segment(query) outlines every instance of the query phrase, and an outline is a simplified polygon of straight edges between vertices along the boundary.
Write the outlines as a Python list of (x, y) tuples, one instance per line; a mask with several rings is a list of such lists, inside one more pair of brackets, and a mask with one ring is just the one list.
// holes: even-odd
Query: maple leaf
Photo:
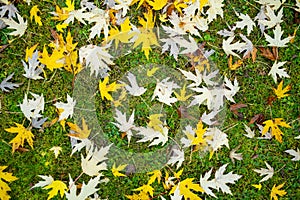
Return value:
[(229, 156), (232, 162), (235, 163), (235, 159), (238, 160), (243, 160), (243, 158), (242, 153), (236, 153), (236, 152), (239, 147), (240, 146), (236, 147), (236, 148), (231, 150), (230, 153), (230, 155)]
[(20, 83), (15, 83), (9, 82), (10, 78), (11, 80), (14, 74), (13, 72), (12, 74), (11, 74), (4, 79), (2, 81), (0, 84), (0, 89), (5, 92), (11, 92), (9, 91), (15, 89), (21, 85)]
[(203, 128), (203, 124), (202, 121), (199, 121), (197, 125), (197, 127), (195, 131), (195, 135), (196, 137), (193, 136), (189, 138), (192, 141), (191, 144), (194, 145), (206, 144), (206, 142), (204, 138), (204, 135), (207, 129), (208, 128)]
[(35, 80), (42, 79), (44, 78), (39, 75), (43, 72), (44, 65), (40, 65), (40, 62), (38, 60), (38, 51), (36, 50), (30, 57), (28, 54), (28, 66), (22, 59), (22, 62), (25, 72), (26, 73), (22, 75), (26, 77), (27, 78), (29, 78)]
[(191, 87), (198, 87), (202, 82), (202, 75), (198, 69), (195, 69), (196, 75), (191, 72), (186, 71), (181, 69), (179, 69), (182, 74), (184, 75), (186, 80), (190, 80), (194, 82), (195, 83), (193, 83), (187, 86), (190, 88)]
[(152, 128), (156, 131), (162, 132), (163, 123), (159, 118), (163, 116), (163, 114), (153, 114), (149, 116), (148, 119), (150, 120), (148, 124), (147, 123), (148, 127)]
[(0, 20), (2, 20), (5, 24), (9, 26), (8, 28), (10, 29), (14, 29), (16, 30), (8, 34), (10, 35), (17, 36), (21, 37), (25, 32), (27, 28), (27, 21), (22, 18), (18, 13), (16, 13), (17, 17), (19, 23), (18, 23), (14, 20), (12, 19), (0, 18)]
[(270, 166), (266, 161), (265, 164), (266, 165), (268, 169), (264, 168), (259, 169), (261, 170), (256, 169), (252, 170), (255, 171), (255, 172), (260, 174), (260, 176), (265, 176), (264, 178), (259, 181), (259, 182), (263, 182), (273, 177), (274, 172), (274, 168)]
[(208, 128), (204, 135), (205, 136), (207, 137), (206, 141), (209, 146), (211, 149), (211, 153), (210, 157), (212, 157), (213, 153), (223, 146), (224, 144), (228, 149), (229, 147), (227, 136), (227, 134), (218, 129), (219, 128), (213, 127), (215, 128)]
[(151, 185), (147, 184), (148, 185), (144, 185), (138, 188), (133, 190), (134, 191), (140, 191), (146, 194), (149, 193), (150, 196), (153, 197), (153, 193), (154, 189)]
[(34, 45), (28, 49), (28, 47), (26, 47), (25, 61), (28, 62), (28, 58), (32, 58), (33, 55), (38, 45), (38, 43)]
[(157, 71), (160, 69), (158, 67), (154, 67), (151, 69), (147, 69), (147, 76), (149, 77), (153, 76), (156, 72)]
[(277, 17), (274, 12), (274, 11), (270, 6), (266, 6), (266, 16), (271, 20), (259, 20), (259, 23), (263, 24), (267, 29), (272, 28), (275, 26), (280, 24), (283, 20), (281, 19), (283, 16), (283, 8), (279, 11)]
[(101, 175), (96, 176), (95, 178), (91, 178), (86, 185), (83, 181), (80, 192), (78, 195), (77, 190), (78, 186), (75, 185), (75, 183), (69, 173), (69, 191), (65, 193), (67, 199), (72, 200), (81, 200), (86, 199), (91, 195), (96, 193), (99, 189), (100, 188), (96, 188), (99, 183), (107, 182), (109, 180), (105, 179), (100, 180), (101, 176)]
[(9, 143), (13, 144), (12, 145), (12, 153), (14, 153), (16, 149), (17, 149), (21, 146), (22, 148), (24, 145), (25, 139), (32, 149), (33, 147), (33, 140), (34, 136), (30, 130), (26, 129), (23, 125), (16, 123), (14, 124), (18, 127), (11, 127), (4, 130), (10, 133), (17, 133), (17, 136), (10, 141)]
[(72, 100), (74, 99), (67, 94), (67, 103), (58, 102), (53, 105), (56, 106), (57, 109), (61, 110), (60, 114), (59, 115), (59, 120), (58, 118), (59, 121), (69, 118), (67, 117), (72, 117), (74, 111), (75, 103), (76, 105), (76, 100)]
[(91, 45), (84, 46), (79, 49), (79, 59), (81, 64), (83, 65), (84, 63), (84, 58), (87, 67), (90, 67), (90, 74), (91, 76), (94, 72), (96, 77), (100, 74), (100, 77), (103, 78), (108, 75), (107, 74), (107, 70), (108, 71), (111, 69), (107, 66), (115, 64), (112, 62), (113, 56), (108, 53), (108, 49), (111, 45), (107, 45), (103, 47), (100, 47), (95, 45), (89, 44)]
[(40, 11), (37, 5), (36, 5), (32, 7), (30, 11), (30, 18), (31, 22), (34, 18), (35, 23), (36, 23), (40, 26), (42, 26), (41, 17), (37, 14), (41, 12)]
[(249, 16), (248, 14), (244, 15), (246, 14), (241, 13), (237, 15), (239, 16), (238, 17), (243, 21), (240, 21), (236, 22), (236, 27), (239, 28), (244, 29), (244, 27), (247, 27), (247, 35), (249, 36), (252, 31), (254, 26), (255, 26), (255, 24)]
[(158, 144), (162, 143), (161, 145), (163, 146), (168, 140), (168, 129), (167, 127), (163, 127), (162, 132), (156, 131), (152, 128), (148, 127), (137, 127), (136, 130), (138, 131), (137, 135), (141, 135), (144, 137), (136, 142), (143, 142), (152, 141), (148, 146), (158, 145)]
[(171, 106), (171, 103), (174, 103), (178, 100), (174, 97), (171, 97), (172, 93), (173, 93), (173, 89), (179, 88), (179, 86), (173, 81), (167, 81), (171, 78), (169, 76), (161, 81), (157, 81), (157, 83), (155, 89), (153, 93), (152, 100), (156, 97), (158, 97), (158, 99), (157, 100), (170, 106)]
[[(2, 0), (3, 3), (7, 5), (2, 5), (0, 8), (0, 17), (4, 17), (6, 14), (7, 13), (8, 20), (9, 19), (13, 19), (11, 18), (16, 17), (16, 13), (19, 13), (18, 9), (14, 6), (14, 4), (7, 1)], [(0, 1), (1, 3), (1, 0)]]
[(287, 92), (291, 90), (291, 86), (290, 85), (286, 86), (283, 90), (283, 79), (279, 84), (277, 88), (278, 89), (273, 88), (274, 92), (276, 95), (278, 99), (280, 99), (284, 97), (288, 96), (291, 94), (286, 94)]
[(276, 10), (279, 8), (280, 8), (280, 6), (287, 0), (257, 0), (256, 2), (260, 4), (265, 5), (272, 6), (273, 9)]
[(228, 61), (229, 69), (231, 70), (235, 70), (243, 64), (243, 60), (240, 60), (236, 61), (233, 65), (232, 60), (232, 55), (230, 55)]
[(281, 30), (281, 27), (278, 23), (275, 28), (275, 30), (273, 30), (274, 35), (274, 39), (268, 35), (269, 34), (264, 33), (266, 39), (269, 43), (268, 46), (280, 47), (284, 47), (288, 46), (286, 44), (290, 42), (291, 37), (288, 37), (281, 40), (282, 35), (284, 31)]
[(109, 31), (109, 35), (107, 39), (108, 41), (113, 40), (115, 41), (115, 46), (117, 49), (119, 42), (125, 43), (129, 43), (129, 39), (133, 36), (130, 33), (132, 26), (130, 25), (130, 21), (128, 17), (127, 17), (121, 25), (120, 23), (121, 31), (116, 27), (111, 28)]
[(222, 7), (224, 6), (223, 1), (224, 0), (209, 0), (209, 6), (210, 6), (208, 10), (207, 9), (206, 13), (208, 16), (208, 21), (209, 23), (213, 21), (213, 20), (217, 18), (217, 15), (221, 16), (223, 19), (223, 11)]
[[(197, 195), (192, 192), (194, 191), (199, 192), (204, 192), (203, 188), (198, 184), (193, 183), (194, 178), (188, 178), (184, 180), (179, 182), (178, 187), (179, 187), (180, 195), (183, 195), (185, 199), (201, 200), (201, 198)], [(173, 193), (177, 187), (173, 187), (173, 188), (170, 193)], [(191, 191), (192, 189), (193, 191)]]
[(175, 92), (174, 93), (178, 101), (182, 101), (183, 102), (188, 100), (192, 95), (193, 94), (186, 95), (186, 83), (180, 91), (180, 94), (179, 94)]
[(112, 6), (113, 9), (118, 11), (121, 10), (122, 10), (122, 17), (126, 16), (127, 13), (132, 2), (132, 0), (119, 0), (115, 2), (119, 4), (117, 5)]
[(234, 36), (232, 37), (230, 37), (226, 40), (223, 39), (222, 47), (226, 54), (227, 55), (232, 55), (240, 58), (241, 57), (234, 52), (232, 51), (236, 50), (239, 51), (247, 44), (245, 43), (236, 42), (232, 44), (230, 43), (234, 40)]
[(86, 25), (85, 20), (90, 20), (90, 18), (94, 16), (93, 14), (89, 12), (85, 12), (86, 10), (87, 9), (83, 8), (82, 9), (70, 11), (68, 14), (68, 18), (62, 23), (65, 24), (69, 24), (71, 22), (72, 25), (74, 23), (74, 19), (76, 19), (83, 24)]
[(53, 177), (51, 175), (47, 176), (42, 175), (38, 175), (39, 177), (43, 179), (43, 181), (40, 181), (30, 188), (31, 189), (38, 187), (42, 187), (46, 186), (50, 184), (54, 181)]
[(276, 187), (276, 184), (274, 184), (271, 191), (270, 198), (272, 200), (272, 199), (277, 200), (278, 200), (278, 199), (277, 195), (282, 196), (283, 196), (287, 193), (286, 192), (285, 190), (279, 190), (284, 186), (284, 182), (283, 184), (281, 184)]
[(134, 36), (132, 40), (133, 42), (134, 40), (133, 48), (135, 48), (141, 44), (142, 44), (142, 50), (144, 53), (148, 61), (149, 59), (149, 53), (151, 50), (151, 45), (153, 45), (160, 46), (157, 40), (157, 38), (154, 32), (153, 31), (155, 19), (155, 16), (153, 19), (153, 14), (151, 10), (149, 10), (148, 13), (144, 13), (144, 15), (145, 19), (139, 17), (139, 23), (143, 26), (133, 32)]
[(63, 57), (64, 58), (63, 52), (64, 54), (63, 50), (54, 49), (51, 56), (49, 56), (48, 52), (45, 46), (44, 45), (43, 51), (39, 60), (42, 64), (46, 65), (47, 68), (51, 70), (49, 71), (53, 71), (53, 69), (63, 68), (64, 63)]
[(82, 129), (77, 125), (70, 122), (67, 122), (67, 125), (71, 128), (69, 129), (73, 132), (69, 134), (67, 134), (69, 135), (67, 136), (74, 137), (82, 139), (88, 138), (90, 134), (91, 130), (87, 128), (89, 127), (88, 126), (85, 121), (83, 117), (82, 118)]
[(134, 110), (132, 113), (127, 122), (126, 117), (126, 113), (121, 114), (123, 113), (117, 109), (116, 110), (116, 117), (114, 117), (115, 119), (118, 123), (110, 122), (113, 124), (117, 126), (119, 130), (119, 131), (127, 133), (126, 134), (128, 139), (128, 142), (129, 144), (132, 136), (132, 129), (136, 128), (135, 127), (134, 122)]
[(160, 10), (167, 4), (168, 0), (156, 0), (150, 1), (152, 0), (147, 0), (147, 2), (151, 7), (152, 5), (152, 9), (155, 10)]
[(277, 76), (281, 77), (280, 78), (284, 77), (288, 78), (290, 77), (285, 70), (287, 69), (283, 68), (279, 68), (282, 67), (286, 62), (287, 61), (282, 62), (278, 62), (277, 64), (277, 59), (272, 66), (271, 70), (269, 71), (268, 75), (271, 75), (273, 79), (275, 82), (276, 84), (277, 82)]
[(265, 125), (262, 131), (262, 135), (264, 135), (271, 127), (271, 132), (272, 136), (275, 136), (275, 139), (282, 143), (282, 136), (280, 135), (283, 135), (282, 131), (280, 130), (278, 126), (287, 127), (285, 128), (290, 128), (292, 127), (285, 122), (284, 122), (282, 118), (276, 118), (273, 120), (268, 120), (263, 122)]
[(108, 38), (109, 30), (109, 21), (110, 23), (109, 10), (105, 11), (101, 9), (97, 8), (96, 8), (92, 10), (93, 16), (89, 17), (88, 21), (90, 22), (88, 23), (93, 23), (95, 22), (94, 26), (91, 29), (90, 27), (90, 31), (89, 40), (94, 38), (97, 35), (99, 37), (103, 30), (105, 39), (106, 38)]
[(62, 150), (62, 148), (58, 146), (53, 146), (50, 150), (51, 152), (52, 150), (55, 156), (56, 159)]
[(10, 198), (10, 196), (8, 194), (9, 191), (11, 191), (10, 186), (9, 188), (8, 183), (12, 182), (18, 179), (18, 178), (12, 175), (12, 173), (6, 172), (3, 171), (8, 167), (6, 166), (0, 166), (0, 199), (3, 200), (9, 200)]
[(245, 131), (247, 134), (242, 134), (245, 136), (249, 138), (254, 138), (255, 136), (255, 132), (250, 129), (250, 127), (249, 127), (245, 124), (244, 123)]
[(149, 175), (153, 174), (152, 175), (149, 179), (147, 184), (150, 185), (155, 182), (156, 179), (158, 183), (160, 183), (162, 175), (161, 171), (159, 170), (155, 170), (147, 173)]
[(258, 189), (259, 190), (261, 190), (262, 186), (260, 182), (259, 184), (254, 184), (250, 185)]
[(109, 76), (106, 76), (103, 81), (100, 80), (99, 84), (99, 88), (102, 100), (104, 100), (105, 97), (108, 100), (112, 101), (113, 100), (112, 96), (107, 92), (113, 92), (122, 87), (124, 85), (122, 84), (116, 84), (116, 82), (114, 82), (108, 85), (109, 80)]
[(45, 105), (43, 94), (40, 96), (36, 94), (32, 93), (30, 94), (35, 98), (28, 100), (27, 98), (27, 94), (25, 94), (25, 96), (23, 100), (23, 103), (19, 105), (21, 109), (21, 110), (27, 119), (30, 120), (33, 118), (38, 118), (43, 116), (39, 113), (44, 111), (44, 103)]
[(90, 148), (85, 159), (83, 155), (81, 155), (81, 165), (83, 172), (84, 173), (90, 176), (97, 176), (100, 174), (102, 174), (98, 171), (107, 170), (107, 165), (104, 161), (108, 158), (104, 156), (108, 155), (107, 154), (111, 145), (103, 147), (102, 147), (98, 150), (97, 146), (93, 149), (94, 148)]
[(51, 199), (58, 194), (59, 191), (61, 197), (63, 197), (66, 190), (68, 189), (65, 183), (61, 181), (57, 180), (56, 180), (54, 181), (53, 181), (42, 189), (50, 189), (52, 190), (48, 192), (48, 196), (47, 200)]
[(117, 168), (115, 164), (116, 163), (114, 163), (111, 170), (113, 174), (113, 176), (117, 177), (126, 176), (126, 175), (119, 172), (120, 171), (124, 170), (126, 168), (127, 164), (121, 165), (120, 164)]
[(297, 151), (296, 151), (292, 149), (286, 150), (285, 152), (293, 156), (294, 156), (294, 158), (290, 160), (295, 161), (299, 161), (300, 159), (300, 152), (298, 148), (297, 147)]
[(167, 164), (171, 164), (173, 166), (176, 162), (177, 164), (176, 169), (178, 169), (182, 164), (184, 160), (184, 151), (183, 151), (176, 149), (172, 149), (172, 155), (168, 161)]
[[(130, 84), (130, 86), (126, 84), (125, 85), (126, 90), (130, 93), (129, 94), (133, 95), (134, 96), (139, 96), (145, 93), (146, 91), (147, 90), (143, 87), (139, 87), (138, 82), (137, 84), (136, 76), (133, 74), (129, 72), (128, 72), (127, 76), (126, 76)], [(121, 82), (121, 83), (125, 84), (122, 82)]]

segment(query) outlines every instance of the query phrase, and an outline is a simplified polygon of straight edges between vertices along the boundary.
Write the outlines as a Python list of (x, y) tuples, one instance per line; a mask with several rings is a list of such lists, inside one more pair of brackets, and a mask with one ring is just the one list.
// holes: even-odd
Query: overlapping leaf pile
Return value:
[[(217, 151), (221, 151), (223, 146), (230, 148), (229, 143), (230, 138), (225, 131), (218, 127), (218, 117), (227, 101), (235, 103), (234, 97), (241, 89), (237, 78), (219, 78), (219, 69), (214, 69), (208, 59), (215, 50), (205, 50), (197, 41), (216, 19), (223, 18), (224, 1), (216, 0), (176, 0), (172, 1), (162, 0), (107, 0), (101, 8), (86, 0), (75, 6), (75, 1), (66, 0), (63, 8), (57, 5), (51, 15), (56, 28), (52, 32), (53, 41), (48, 44), (37, 44), (31, 47), (26, 47), (25, 57), (21, 62), (24, 72), (23, 76), (34, 81), (48, 78), (49, 74), (60, 73), (63, 69), (73, 74), (74, 78), (83, 70), (90, 70), (90, 75), (99, 79), (99, 92), (103, 102), (111, 102), (115, 120), (110, 122), (118, 129), (122, 139), (126, 136), (129, 148), (131, 143), (147, 143), (149, 148), (155, 146), (162, 147), (175, 138), (170, 137), (170, 127), (166, 120), (167, 116), (160, 112), (149, 114), (145, 126), (135, 123), (135, 110), (129, 113), (122, 106), (126, 98), (134, 97), (143, 99), (145, 93), (151, 94), (151, 103), (159, 103), (164, 107), (173, 107), (177, 103), (182, 103), (187, 113), (180, 113), (187, 119), (182, 125), (179, 136), (164, 169), (157, 169), (148, 173), (150, 177), (147, 183), (128, 192), (127, 199), (200, 199), (209, 196), (217, 198), (215, 191), (233, 195), (228, 184), (233, 184), (248, 174), (235, 174), (231, 172), (224, 174), (229, 163), (223, 165), (214, 171), (203, 172), (196, 177), (181, 178), (188, 166), (182, 166), (189, 155), (197, 151), (210, 153), (210, 160)], [(127, 163), (108, 165), (108, 153), (114, 145), (100, 146), (96, 145), (90, 136), (92, 131), (88, 120), (82, 118), (80, 124), (71, 122), (77, 102), (74, 98), (68, 95), (66, 101), (60, 101), (50, 105), (56, 108), (57, 117), (48, 121), (48, 116), (44, 116), (45, 98), (46, 94), (37, 94), (27, 91), (19, 107), (25, 118), (22, 122), (18, 121), (11, 127), (5, 127), (5, 131), (16, 135), (10, 142), (13, 153), (27, 144), (34, 149), (34, 134), (40, 129), (48, 128), (57, 123), (70, 130), (68, 135), (72, 142), (72, 153), (81, 152), (81, 172), (75, 180), (69, 174), (69, 185), (61, 180), (54, 180), (51, 175), (39, 175), (43, 180), (35, 184), (31, 189), (39, 187), (49, 190), (48, 200), (57, 195), (71, 200), (96, 199), (102, 195), (96, 192), (109, 181), (104, 172), (111, 170), (114, 177), (127, 176), (120, 172), (126, 169)], [(293, 43), (296, 36), (296, 29), (293, 36), (287, 36), (282, 29), (283, 16), (284, 9), (293, 9), (300, 12), (300, 1), (296, 0), (291, 8), (284, 7), (284, 1), (258, 0), (255, 5), (261, 7), (253, 20), (248, 14), (234, 12), (240, 20), (223, 30), (218, 30), (218, 34), (222, 37), (222, 49), (228, 57), (229, 70), (237, 70), (246, 60), (255, 63), (259, 48), (263, 55), (274, 62), (268, 74), (272, 77), (275, 83), (280, 79), (279, 85), (273, 89), (276, 96), (270, 102), (283, 100), (291, 89), (290, 84), (283, 88), (284, 80), (291, 77), (283, 67), (287, 61), (278, 60), (278, 48), (284, 48)], [(168, 53), (176, 62), (184, 57), (189, 59), (191, 70), (179, 68), (175, 71), (182, 76), (182, 81), (170, 76), (160, 77), (156, 75), (163, 71), (162, 66), (154, 66), (139, 74), (127, 72), (125, 81), (111, 82), (109, 75), (116, 58), (110, 50), (125, 44), (142, 51), (148, 61), (151, 57), (151, 51), (156, 47), (160, 48), (162, 54)], [(13, 3), (5, 0), (0, 0), (0, 29), (14, 29), (8, 34), (17, 39), (27, 33), (28, 19), (38, 26), (44, 26), (40, 8), (29, 1), (25, 1), (31, 8), (29, 17), (21, 16)], [(261, 136), (257, 139), (276, 139), (269, 142), (284, 142), (283, 130), (292, 126), (284, 120), (284, 116), (276, 116), (257, 124)], [(7, 183), (18, 179), (9, 173), (2, 172), (7, 167), (2, 165), (0, 173), (0, 199), (9, 199), (9, 187)], [(89, 30), (88, 43), (79, 47), (72, 35), (70, 30), (75, 23)], [(257, 184), (253, 183), (254, 187), (260, 190), (264, 181), (271, 179), (275, 169), (266, 162), (267, 169), (252, 169), (261, 176), (267, 175)], [(21, 83), (12, 83), (13, 73), (2, 80), (0, 88), (5, 94), (19, 87)], [(272, 187), (270, 193), (271, 199), (286, 195), (283, 183)], [(248, 39), (256, 28), (263, 34), (263, 42), (257, 44)], [(138, 17), (137, 24), (132, 22), (129, 14), (132, 9), (139, 9), (143, 15)], [(293, 156), (292, 161), (300, 161), (300, 150), (287, 149), (285, 152)], [(232, 162), (243, 159), (242, 153), (236, 153), (238, 148), (231, 150), (230, 155)], [(245, 124), (245, 137), (254, 138), (256, 133)], [(76, 183), (83, 174), (90, 177), (89, 183)], [(142, 81), (141, 77), (156, 83), (154, 88), (149, 87)], [(206, 111), (194, 116), (187, 110), (196, 110), (200, 107)], [(62, 147), (52, 147), (56, 158)], [(155, 192), (158, 185), (162, 186), (165, 192)], [(263, 43), (272, 48), (272, 52), (266, 47), (260, 47)], [(176, 172), (171, 168), (176, 164)], [(159, 31), (165, 33), (160, 36)], [(237, 108), (230, 108), (237, 112)], [(117, 98), (113, 95), (117, 93)]]

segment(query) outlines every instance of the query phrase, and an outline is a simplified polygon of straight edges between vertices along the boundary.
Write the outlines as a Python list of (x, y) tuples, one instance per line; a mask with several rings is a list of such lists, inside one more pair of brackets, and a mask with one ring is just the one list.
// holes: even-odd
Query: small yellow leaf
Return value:
[(40, 11), (37, 5), (35, 6), (33, 6), (30, 11), (30, 18), (31, 22), (34, 17), (35, 22), (40, 26), (42, 26), (41, 17), (37, 14), (41, 12)]
[(162, 133), (163, 131), (163, 123), (159, 118), (163, 116), (163, 114), (153, 114), (149, 116), (149, 120), (150, 120), (148, 124), (147, 125), (151, 128), (152, 128), (156, 131), (158, 131)]
[(32, 58), (32, 56), (34, 52), (38, 45), (38, 43), (36, 44), (30, 48), (28, 50), (28, 47), (26, 47), (25, 61), (28, 62), (28, 58)]
[(68, 188), (67, 188), (66, 184), (61, 181), (56, 181), (58, 180), (51, 182), (52, 183), (48, 185), (43, 188), (44, 189), (50, 189), (52, 190), (48, 192), (48, 196), (49, 195), (47, 199), (48, 200), (52, 198), (58, 194), (59, 191), (61, 197), (63, 197), (65, 192)]
[(154, 188), (152, 186), (148, 185), (144, 185), (138, 188), (133, 190), (134, 191), (141, 191), (147, 194), (148, 192), (150, 196), (153, 197)]
[(188, 100), (192, 95), (193, 94), (190, 94), (186, 96), (186, 83), (180, 91), (180, 94), (179, 94), (175, 92), (174, 93), (178, 101), (182, 101), (183, 102)]
[(236, 61), (233, 65), (232, 62), (232, 56), (231, 54), (228, 61), (229, 69), (231, 70), (235, 70), (243, 64), (243, 60), (240, 60)]
[(126, 168), (127, 164), (121, 165), (120, 164), (117, 168), (115, 165), (115, 163), (114, 163), (111, 170), (114, 176), (117, 177), (126, 176), (126, 175), (119, 172), (120, 171), (124, 170)]
[(67, 122), (67, 124), (74, 133), (71, 133), (67, 135), (69, 136), (76, 137), (82, 139), (88, 138), (90, 134), (91, 130), (89, 129), (88, 128), (88, 127), (83, 117), (82, 118), (82, 127), (83, 127), (82, 129), (77, 125), (70, 122)]
[(33, 140), (34, 136), (31, 131), (26, 129), (23, 125), (16, 123), (15, 123), (17, 127), (11, 127), (4, 130), (10, 133), (17, 133), (17, 136), (10, 141), (9, 143), (13, 144), (12, 145), (12, 153), (14, 153), (17, 148), (25, 146), (24, 145), (24, 141), (26, 140), (32, 149), (33, 147)]
[(284, 185), (284, 183), (280, 185), (279, 184), (276, 188), (276, 184), (274, 184), (271, 191), (270, 198), (272, 200), (272, 199), (277, 200), (278, 200), (278, 197), (275, 195), (283, 196), (287, 193), (286, 192), (285, 190), (280, 190)]
[(153, 67), (153, 68), (149, 70), (148, 68), (147, 72), (147, 76), (150, 77), (154, 75), (155, 73), (159, 68), (157, 67)]
[(259, 184), (253, 184), (251, 185), (259, 190), (261, 190), (262, 186), (261, 183)]
[(68, 24), (64, 23), (60, 24), (57, 24), (56, 27), (57, 31), (60, 32), (64, 32), (63, 28), (64, 29), (68, 27)]
[(105, 97), (108, 100), (113, 101), (113, 100), (112, 96), (107, 92), (113, 92), (122, 87), (124, 85), (122, 84), (116, 84), (116, 82), (114, 82), (108, 85), (109, 78), (110, 77), (106, 76), (103, 81), (103, 83), (100, 79), (99, 86), (100, 94), (103, 101)]
[(75, 8), (74, 4), (74, 0), (72, 3), (72, 0), (66, 0), (66, 2), (65, 2), (67, 6), (68, 7), (64, 7), (63, 9), (70, 12), (71, 10), (72, 12)]
[(273, 88), (274, 92), (276, 95), (278, 99), (280, 99), (284, 97), (288, 96), (291, 94), (286, 94), (287, 92), (291, 90), (291, 86), (289, 85), (287, 86), (283, 89), (282, 90), (283, 86), (283, 79), (279, 84), (277, 88), (278, 89)]
[(151, 1), (149, 0), (147, 1), (150, 6), (152, 6), (153, 10), (160, 10), (167, 4), (168, 0), (155, 0)]
[(151, 172), (146, 173), (150, 175), (151, 173), (152, 175), (148, 181), (148, 185), (151, 185), (154, 181), (155, 183), (156, 178), (159, 184), (160, 183), (162, 175), (161, 171), (159, 170), (155, 170)]

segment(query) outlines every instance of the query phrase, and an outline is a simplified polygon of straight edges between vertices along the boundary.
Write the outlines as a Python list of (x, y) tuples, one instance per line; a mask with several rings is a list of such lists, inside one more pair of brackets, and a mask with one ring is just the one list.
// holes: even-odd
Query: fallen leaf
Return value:
[(286, 192), (285, 190), (279, 190), (284, 186), (284, 182), (283, 184), (281, 184), (276, 187), (276, 184), (273, 185), (270, 196), (271, 197), (270, 199), (272, 200), (274, 197), (274, 200), (278, 200), (278, 197), (275, 195), (283, 196), (287, 193)]
[(258, 124), (262, 124), (265, 118), (263, 114), (256, 114), (255, 116), (251, 118), (250, 123), (249, 121), (248, 125), (252, 124), (256, 122)]
[(240, 116), (240, 113), (238, 111), (239, 109), (247, 107), (247, 105), (242, 103), (235, 103), (237, 104), (232, 104), (230, 107), (230, 111), (234, 114), (238, 116)]
[(279, 58), (278, 56), (278, 52), (277, 47), (273, 47), (272, 49), (272, 53), (271, 50), (269, 48), (265, 47), (259, 47), (259, 49), (262, 54), (262, 56), (263, 56), (268, 59), (272, 61), (274, 61), (278, 59)]

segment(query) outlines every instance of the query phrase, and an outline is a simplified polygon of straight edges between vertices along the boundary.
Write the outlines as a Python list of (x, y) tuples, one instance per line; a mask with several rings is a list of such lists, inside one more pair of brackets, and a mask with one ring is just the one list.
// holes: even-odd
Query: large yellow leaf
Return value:
[(272, 199), (277, 200), (278, 200), (278, 197), (275, 195), (283, 196), (287, 193), (286, 192), (285, 190), (279, 190), (284, 186), (284, 182), (283, 184), (281, 184), (276, 187), (276, 184), (274, 184), (271, 191), (270, 198), (272, 200)]
[[(179, 183), (180, 196), (181, 195), (183, 195), (185, 199), (200, 200), (201, 200), (201, 198), (197, 196), (199, 195), (194, 194), (191, 190), (199, 192), (204, 192), (203, 188), (198, 184), (193, 183), (194, 178), (187, 178)], [(170, 193), (172, 194), (176, 190), (177, 186), (174, 186), (171, 191)]]
[(55, 69), (60, 68), (64, 66), (64, 64), (63, 57), (64, 59), (63, 51), (60, 51), (56, 49), (54, 49), (51, 56), (49, 56), (48, 52), (45, 46), (44, 45), (43, 51), (41, 56), (43, 57), (39, 58), (40, 62), (43, 64), (52, 71)]
[(114, 27), (109, 30), (109, 34), (108, 41), (113, 40), (115, 40), (115, 46), (117, 47), (119, 43), (120, 42), (125, 43), (129, 43), (129, 40), (132, 36), (133, 35), (128, 33), (130, 32), (132, 27), (131, 27), (129, 18), (127, 17), (124, 21), (120, 26), (121, 26), (121, 31), (116, 27)]
[(152, 184), (157, 178), (158, 183), (160, 183), (162, 175), (161, 171), (159, 170), (155, 170), (151, 172), (146, 173), (152, 175), (148, 181), (148, 185)]
[(42, 26), (41, 17), (37, 14), (41, 12), (40, 11), (37, 5), (36, 5), (32, 7), (30, 11), (30, 18), (31, 22), (34, 18), (35, 23), (36, 23), (40, 26)]
[(104, 100), (105, 97), (107, 100), (111, 100), (111, 101), (113, 100), (112, 96), (107, 92), (113, 92), (122, 87), (122, 84), (116, 84), (116, 82), (114, 82), (108, 85), (109, 78), (108, 76), (104, 78), (103, 83), (100, 79), (99, 86), (99, 88), (102, 100)]
[(33, 140), (34, 136), (31, 131), (26, 129), (23, 125), (16, 123), (15, 123), (17, 127), (11, 127), (4, 130), (10, 133), (17, 133), (17, 136), (10, 141), (11, 142), (8, 142), (12, 144), (12, 152), (14, 153), (16, 149), (18, 149), (20, 146), (23, 147), (25, 139), (27, 141), (31, 148), (33, 148)]
[(278, 126), (286, 127), (287, 128), (292, 128), (285, 122), (284, 122), (282, 118), (275, 118), (273, 122), (273, 120), (268, 120), (263, 122), (264, 125), (265, 123), (264, 129), (263, 127), (262, 135), (266, 134), (269, 129), (271, 128), (271, 132), (272, 136), (275, 136), (275, 139), (282, 143), (282, 137), (283, 133), (279, 128)]
[(12, 173), (4, 172), (3, 171), (8, 167), (6, 166), (0, 166), (0, 199), (3, 200), (9, 200), (10, 198), (10, 196), (6, 193), (10, 191), (12, 191), (11, 190), (7, 183), (17, 180), (18, 178), (12, 175)]
[(47, 199), (48, 200), (52, 198), (58, 194), (59, 191), (61, 197), (63, 197), (65, 192), (68, 188), (67, 188), (66, 184), (61, 181), (56, 180), (56, 181), (51, 182), (51, 183), (43, 188), (44, 189), (50, 189), (52, 190), (48, 192), (48, 196), (49, 195)]

